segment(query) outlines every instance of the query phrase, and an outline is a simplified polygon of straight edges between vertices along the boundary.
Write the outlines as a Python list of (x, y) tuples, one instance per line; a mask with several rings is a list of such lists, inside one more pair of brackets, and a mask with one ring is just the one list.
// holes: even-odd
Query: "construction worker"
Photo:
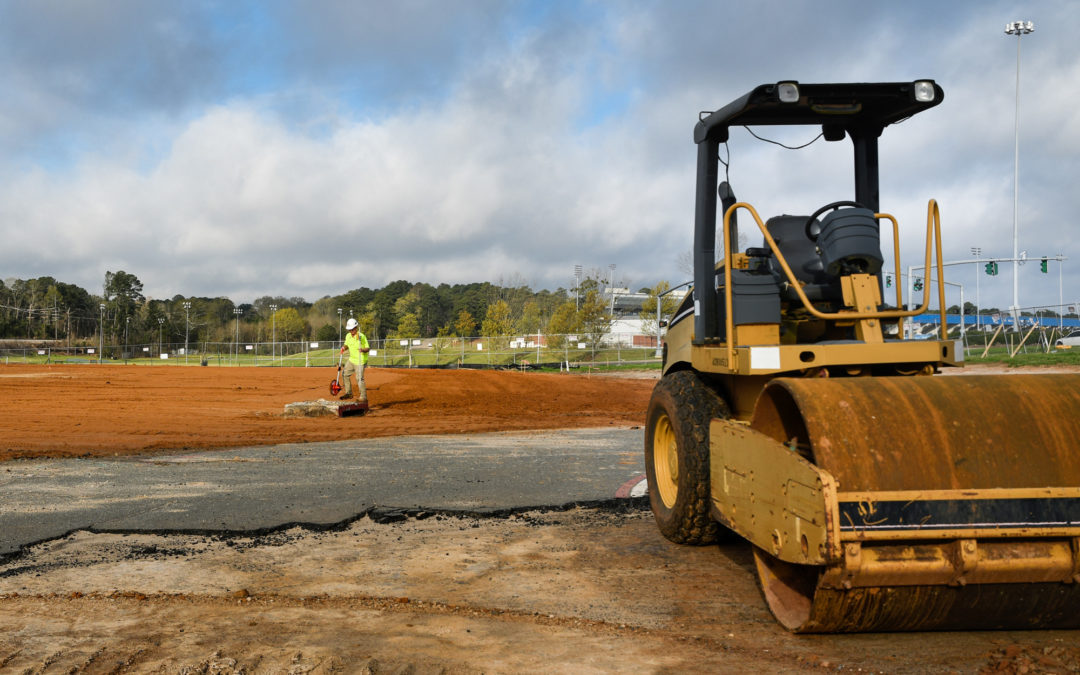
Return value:
[(351, 376), (355, 375), (358, 385), (358, 403), (367, 404), (367, 397), (364, 376), (364, 370), (368, 360), (369, 344), (365, 335), (359, 331), (358, 321), (354, 318), (349, 318), (346, 324), (347, 333), (341, 351), (343, 355), (347, 349), (350, 354), (343, 371), (343, 383), (344, 391), (339, 398), (345, 400), (353, 398), (353, 388), (351, 380)]

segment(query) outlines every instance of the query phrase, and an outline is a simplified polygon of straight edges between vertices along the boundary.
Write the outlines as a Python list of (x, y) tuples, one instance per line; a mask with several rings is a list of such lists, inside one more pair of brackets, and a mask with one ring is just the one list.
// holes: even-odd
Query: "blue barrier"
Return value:
[[(1021, 327), (1030, 327), (1036, 325), (1049, 329), (1059, 327), (1074, 329), (1080, 328), (1080, 319), (1073, 318), (1039, 317), (1021, 316), (1020, 321)], [(973, 327), (977, 325), (995, 327), (1003, 324), (1007, 326), (1013, 326), (1013, 316), (1002, 313), (995, 322), (993, 315), (982, 315), (979, 324), (976, 323), (976, 315), (964, 315), (964, 325)], [(937, 325), (940, 321), (940, 315), (927, 313), (913, 317), (912, 321), (917, 324), (930, 324)], [(960, 316), (955, 314), (947, 314), (946, 319), (946, 325), (955, 326), (960, 324)]]

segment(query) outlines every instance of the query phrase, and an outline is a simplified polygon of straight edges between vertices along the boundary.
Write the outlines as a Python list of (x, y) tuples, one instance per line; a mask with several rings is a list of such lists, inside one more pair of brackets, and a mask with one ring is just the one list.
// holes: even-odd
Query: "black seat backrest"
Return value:
[[(815, 243), (805, 236), (805, 226), (808, 216), (781, 215), (769, 219), (765, 225), (797, 279), (809, 284), (821, 284), (830, 282), (830, 277), (826, 274)], [(770, 270), (782, 279), (786, 279), (781, 267), (772, 257), (769, 262)]]

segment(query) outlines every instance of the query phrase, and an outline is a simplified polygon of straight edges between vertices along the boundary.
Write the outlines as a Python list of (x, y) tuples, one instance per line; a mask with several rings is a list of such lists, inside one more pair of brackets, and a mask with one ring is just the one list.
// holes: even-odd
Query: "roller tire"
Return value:
[[(651, 508), (660, 531), (670, 541), (681, 544), (700, 545), (714, 542), (721, 528), (710, 516), (709, 424), (713, 418), (730, 418), (728, 405), (692, 371), (679, 371), (662, 378), (653, 391), (648, 408), (645, 431), (645, 462)], [(673, 442), (677, 468), (670, 462)]]

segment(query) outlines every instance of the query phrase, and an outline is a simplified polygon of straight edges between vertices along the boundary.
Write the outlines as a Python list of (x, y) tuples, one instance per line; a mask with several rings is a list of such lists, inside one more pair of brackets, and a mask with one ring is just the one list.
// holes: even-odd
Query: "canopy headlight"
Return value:
[(777, 86), (777, 92), (779, 100), (784, 103), (796, 103), (799, 99), (799, 91), (797, 83), (793, 82), (780, 82)]
[(919, 102), (931, 102), (935, 100), (936, 96), (936, 92), (934, 84), (932, 81), (916, 81), (914, 84), (914, 92), (915, 100)]

